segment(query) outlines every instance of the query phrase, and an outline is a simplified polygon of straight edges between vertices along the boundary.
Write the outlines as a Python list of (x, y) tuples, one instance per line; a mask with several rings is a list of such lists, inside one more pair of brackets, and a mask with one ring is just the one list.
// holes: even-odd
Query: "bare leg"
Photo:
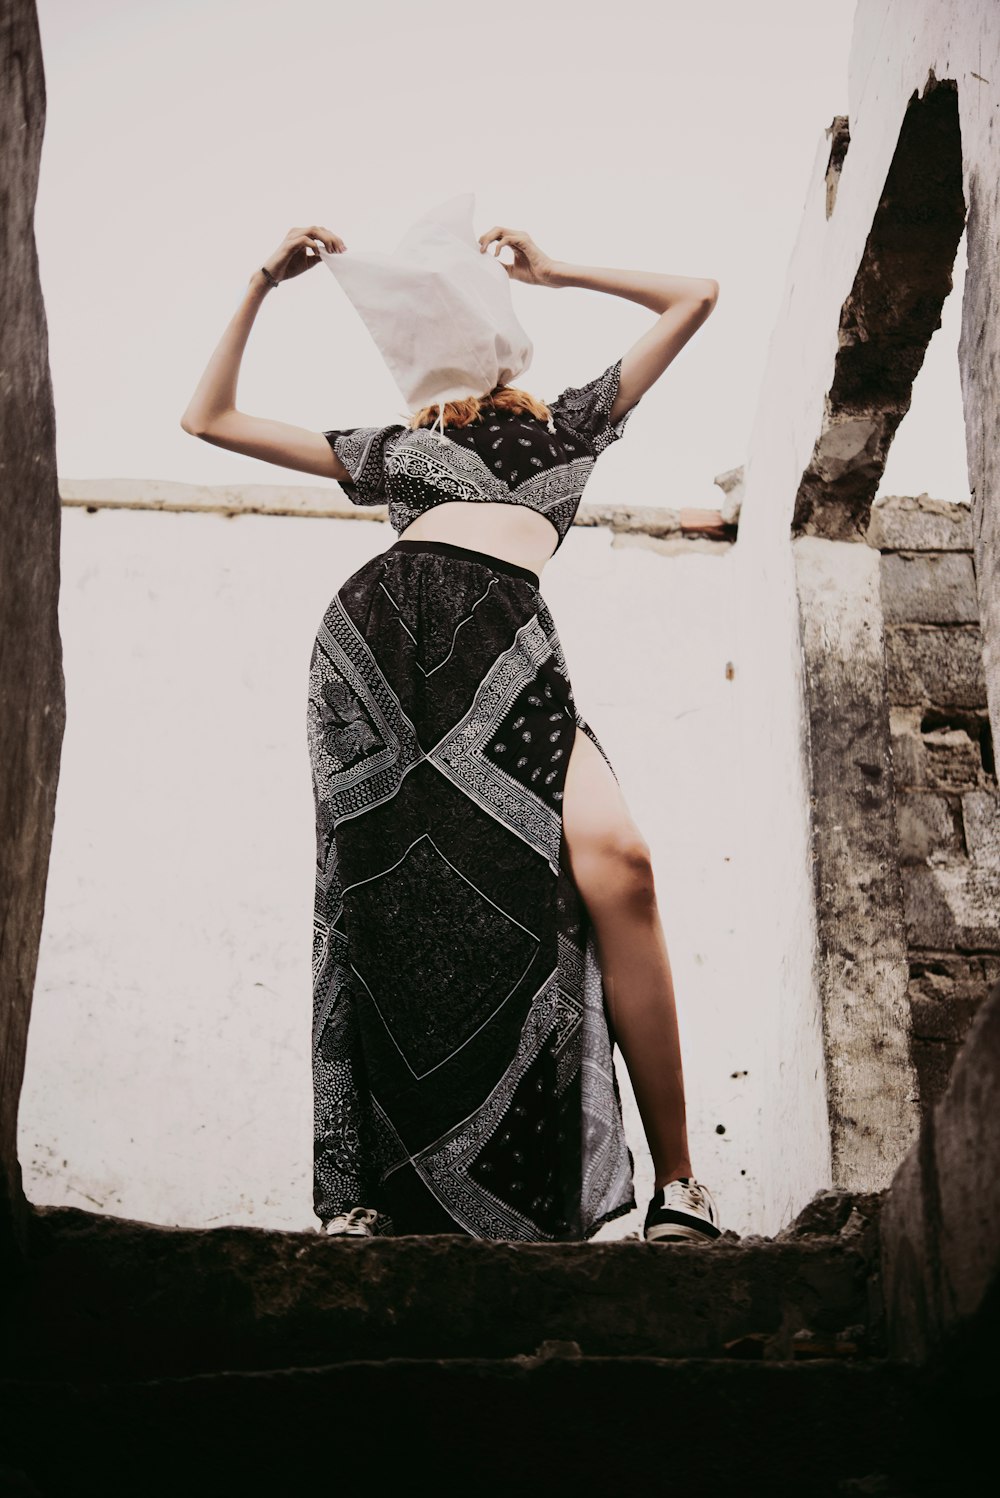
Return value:
[(629, 811), (614, 776), (594, 743), (578, 728), (567, 769), (563, 803), (564, 830), (571, 873), (594, 924), (598, 954), (613, 1029), (630, 1076), (653, 1161), (656, 1188), (693, 1173), (689, 1156), (682, 1063), (672, 975), (655, 892), (649, 849)]

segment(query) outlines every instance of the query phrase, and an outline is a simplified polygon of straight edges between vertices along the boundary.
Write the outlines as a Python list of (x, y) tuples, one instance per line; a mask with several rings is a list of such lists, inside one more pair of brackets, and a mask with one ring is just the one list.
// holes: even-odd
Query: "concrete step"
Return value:
[(63, 1208), (35, 1208), (31, 1262), (3, 1326), (0, 1371), (16, 1377), (143, 1379), (206, 1373), (316, 1367), (356, 1360), (504, 1358), (534, 1354), (547, 1343), (572, 1343), (585, 1356), (761, 1361), (872, 1357), (883, 1352), (877, 1265), (876, 1201), (829, 1193), (834, 1212), (805, 1214), (777, 1239), (724, 1237), (706, 1246), (657, 1246), (638, 1241), (553, 1245), (490, 1243), (449, 1235), (356, 1241), (240, 1227), (194, 1230), (162, 1227)]
[(121, 1383), (98, 1381), (0, 1381), (0, 1436), (8, 1469), (29, 1498), (72, 1492), (118, 1495), (292, 1494), (308, 1483), (308, 1491), (372, 1493), (423, 1491), (549, 1494), (632, 1491), (725, 1498), (749, 1494), (825, 1498), (857, 1493), (911, 1498), (913, 1377), (908, 1368), (876, 1360), (776, 1362), (715, 1359), (587, 1358), (557, 1354), (540, 1358), (383, 1361)]

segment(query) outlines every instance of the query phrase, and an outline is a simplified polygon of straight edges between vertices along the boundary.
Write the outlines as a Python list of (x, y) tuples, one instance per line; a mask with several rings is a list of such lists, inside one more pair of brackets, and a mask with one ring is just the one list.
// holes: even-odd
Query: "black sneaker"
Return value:
[(692, 1178), (679, 1178), (656, 1190), (649, 1204), (644, 1225), (644, 1238), (651, 1242), (685, 1242), (704, 1243), (721, 1236), (717, 1208), (709, 1190)]

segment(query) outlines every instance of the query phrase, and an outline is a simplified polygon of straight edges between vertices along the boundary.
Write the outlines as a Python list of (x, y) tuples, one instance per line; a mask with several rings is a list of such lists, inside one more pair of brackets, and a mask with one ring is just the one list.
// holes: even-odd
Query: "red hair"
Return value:
[[(501, 385), (483, 397), (471, 397), (444, 403), (443, 424), (458, 428), (466, 426), (477, 420), (486, 419), (491, 410), (501, 410), (516, 414), (527, 413), (541, 421), (548, 421), (550, 415), (549, 408), (537, 397), (521, 389)], [(410, 416), (409, 428), (429, 427), (438, 420), (438, 405), (429, 405)]]

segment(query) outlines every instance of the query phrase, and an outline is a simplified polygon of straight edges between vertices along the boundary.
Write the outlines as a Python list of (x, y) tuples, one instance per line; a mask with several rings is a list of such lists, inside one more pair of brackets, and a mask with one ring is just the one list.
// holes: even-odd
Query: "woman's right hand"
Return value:
[(307, 228), (291, 228), (279, 248), (262, 263), (277, 282), (287, 280), (320, 263), (321, 258), (316, 249), (317, 243), (330, 253), (341, 253), (347, 248), (340, 237), (324, 227), (314, 225)]

